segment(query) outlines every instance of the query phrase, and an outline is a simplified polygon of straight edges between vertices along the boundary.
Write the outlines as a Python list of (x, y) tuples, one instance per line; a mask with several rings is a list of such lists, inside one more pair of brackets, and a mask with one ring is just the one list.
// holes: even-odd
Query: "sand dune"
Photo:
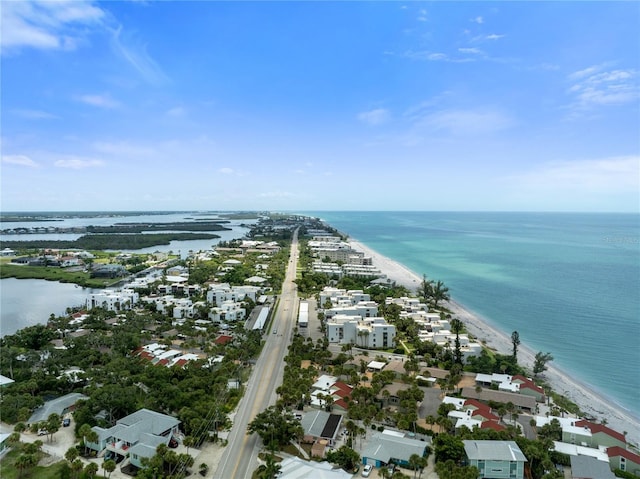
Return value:
[[(640, 420), (624, 409), (586, 385), (575, 379), (569, 374), (556, 367), (551, 362), (544, 374), (545, 379), (554, 390), (570, 399), (580, 407), (582, 411), (601, 420), (606, 419), (608, 426), (619, 432), (627, 432), (627, 441), (636, 445), (640, 444)], [(510, 335), (506, 334), (493, 326), (473, 312), (453, 300), (447, 305), (455, 316), (463, 322), (470, 333), (490, 347), (503, 354), (510, 354), (512, 350)], [(413, 290), (421, 283), (422, 277), (404, 266), (380, 254), (357, 241), (350, 238), (349, 242), (354, 249), (363, 252), (372, 258), (374, 265), (378, 268), (390, 279)], [(527, 369), (532, 370), (535, 356), (535, 352), (524, 344), (519, 347), (518, 361)]]

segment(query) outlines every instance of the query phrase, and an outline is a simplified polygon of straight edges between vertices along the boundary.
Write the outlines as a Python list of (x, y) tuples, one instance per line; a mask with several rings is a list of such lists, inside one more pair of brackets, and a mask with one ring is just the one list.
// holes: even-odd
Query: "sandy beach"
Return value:
[[(632, 444), (640, 445), (640, 420), (620, 407), (616, 406), (612, 401), (594, 391), (587, 385), (582, 383), (550, 363), (544, 377), (553, 390), (567, 397), (579, 406), (582, 411), (595, 417), (600, 421), (605, 418), (608, 426), (619, 432), (627, 432), (627, 441)], [(447, 305), (454, 315), (464, 323), (469, 333), (488, 346), (503, 354), (511, 354), (512, 346), (510, 335), (496, 328), (452, 299)], [(386, 257), (369, 248), (356, 240), (349, 239), (349, 243), (356, 250), (364, 252), (366, 256), (371, 257), (375, 266), (390, 279), (414, 291), (421, 282), (422, 277), (401, 264)], [(518, 357), (519, 363), (531, 371), (533, 367), (535, 352), (524, 344), (520, 344)]]

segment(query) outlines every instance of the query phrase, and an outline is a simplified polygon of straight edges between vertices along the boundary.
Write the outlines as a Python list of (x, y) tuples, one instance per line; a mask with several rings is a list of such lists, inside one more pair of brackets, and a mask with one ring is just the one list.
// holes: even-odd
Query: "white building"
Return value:
[(384, 318), (378, 317), (364, 318), (356, 316), (342, 315), (337, 315), (326, 322), (327, 332), (327, 336), (330, 343), (349, 344), (372, 349), (393, 347), (395, 343), (396, 330), (395, 326), (387, 323)]
[(90, 293), (86, 301), (86, 305), (87, 311), (97, 307), (104, 308), (105, 310), (118, 312), (125, 310), (130, 310), (139, 302), (139, 294), (132, 289), (127, 288), (120, 290), (103, 290), (97, 293)]

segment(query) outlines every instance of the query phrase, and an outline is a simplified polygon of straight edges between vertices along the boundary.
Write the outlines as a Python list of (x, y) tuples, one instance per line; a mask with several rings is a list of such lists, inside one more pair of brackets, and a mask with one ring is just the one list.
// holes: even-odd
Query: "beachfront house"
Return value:
[(475, 466), (479, 471), (479, 478), (488, 479), (524, 479), (524, 467), (527, 460), (515, 441), (468, 440), (463, 441), (466, 459), (466, 463), (471, 466)]
[(609, 463), (612, 470), (619, 469), (619, 470), (640, 476), (640, 455), (634, 453), (626, 449), (619, 446), (616, 446), (607, 448), (607, 454), (609, 459)]

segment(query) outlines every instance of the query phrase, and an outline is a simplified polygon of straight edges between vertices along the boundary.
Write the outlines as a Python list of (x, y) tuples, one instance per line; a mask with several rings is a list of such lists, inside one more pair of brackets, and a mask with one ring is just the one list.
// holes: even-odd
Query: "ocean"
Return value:
[(492, 325), (508, 334), (517, 329), (522, 343), (536, 351), (551, 352), (554, 365), (639, 417), (640, 407), (637, 397), (640, 383), (640, 215), (630, 214), (408, 212), (355, 212), (317, 211), (302, 213), (320, 218), (343, 233), (407, 267), (420, 276), (442, 281), (449, 287), (451, 297)]

